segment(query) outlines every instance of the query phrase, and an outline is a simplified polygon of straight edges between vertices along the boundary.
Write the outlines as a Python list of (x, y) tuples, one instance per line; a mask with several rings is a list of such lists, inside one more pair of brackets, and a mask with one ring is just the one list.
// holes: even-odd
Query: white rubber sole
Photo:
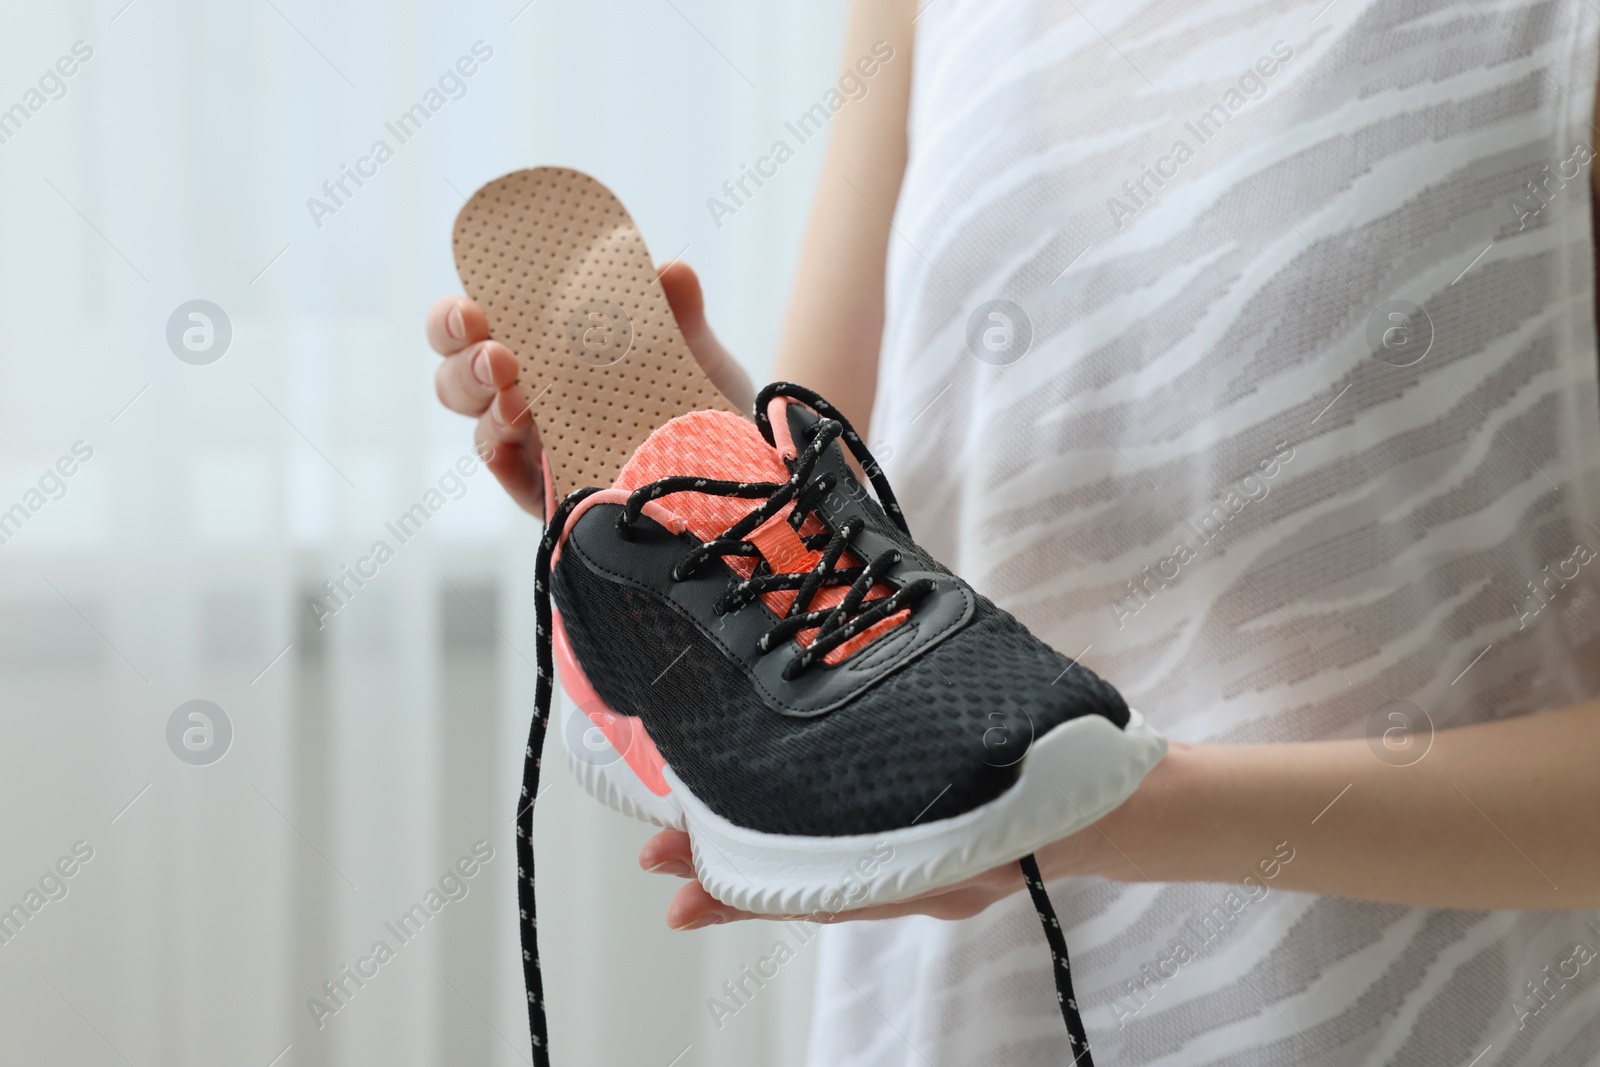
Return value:
[(568, 748), (568, 763), (588, 792), (617, 811), (654, 824), (688, 831), (698, 880), (720, 902), (759, 915), (800, 915), (898, 901), (953, 884), (1025, 856), (1045, 844), (1079, 831), (1121, 805), (1166, 752), (1166, 741), (1133, 710), (1126, 731), (1097, 715), (1086, 715), (1060, 725), (1034, 743), (1022, 761), (1019, 780), (1001, 796), (959, 816), (876, 834), (823, 837), (772, 834), (740, 827), (710, 810), (667, 768), (670, 794), (659, 797), (647, 789), (621, 758), (578, 757)]

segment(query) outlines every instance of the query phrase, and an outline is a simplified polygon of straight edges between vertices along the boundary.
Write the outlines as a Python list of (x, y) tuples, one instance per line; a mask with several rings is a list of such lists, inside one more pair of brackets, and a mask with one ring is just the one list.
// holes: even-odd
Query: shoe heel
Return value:
[(555, 492), (563, 495), (581, 487), (612, 485), (625, 462), (652, 431), (677, 415), (704, 409), (736, 410), (699, 367), (680, 332), (639, 229), (614, 194), (594, 178), (569, 168), (540, 167), (512, 172), (481, 187), (459, 211), (453, 231), (454, 260), (465, 290), (487, 313), (491, 337), (505, 344), (521, 362), (518, 386), (539, 429)]

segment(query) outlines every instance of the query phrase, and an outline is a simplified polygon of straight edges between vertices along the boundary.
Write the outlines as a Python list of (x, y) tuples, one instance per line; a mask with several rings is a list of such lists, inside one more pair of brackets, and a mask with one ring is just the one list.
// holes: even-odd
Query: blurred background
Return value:
[[(721, 0), (411, 0), (403, 2), (112, 0), (9, 7), (0, 46), (0, 375), (0, 910), (0, 1056), (7, 1064), (102, 1065), (518, 1064), (528, 1058), (513, 895), (513, 817), (533, 691), (532, 564), (539, 530), (482, 471), (451, 477), (470, 449), (470, 424), (437, 405), (421, 320), (434, 297), (458, 291), (448, 241), (455, 212), (480, 183), (525, 165), (577, 166), (611, 185), (634, 213), (658, 261), (682, 255), (702, 274), (714, 328), (764, 381), (824, 143), (816, 138), (720, 226), (706, 205), (836, 81), (844, 0), (776, 6)], [(543, 936), (557, 1062), (702, 1067), (802, 1062), (814, 948), (804, 949), (748, 1006), (717, 1024), (706, 1001), (772, 947), (774, 931), (751, 926), (671, 934), (662, 917), (677, 880), (641, 875), (634, 858), (649, 829), (595, 805), (560, 766), (538, 808)], [(386, 527), (434, 489), (443, 502), (404, 542)], [(328, 190), (382, 139), (392, 153), (335, 197)], [(440, 905), (403, 940), (390, 927), (432, 891)], [(358, 585), (346, 575), (382, 539), (394, 554)], [(421, 102), (429, 118), (402, 140), (388, 126)], [(364, 964), (382, 939), (393, 958)]]

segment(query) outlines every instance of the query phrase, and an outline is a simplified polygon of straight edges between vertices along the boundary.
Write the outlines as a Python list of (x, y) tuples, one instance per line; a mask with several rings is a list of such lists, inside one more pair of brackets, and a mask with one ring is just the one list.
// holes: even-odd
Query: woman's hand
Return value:
[(964, 882), (900, 902), (845, 911), (776, 916), (755, 915), (724, 905), (711, 896), (694, 878), (688, 834), (677, 830), (663, 830), (648, 841), (640, 853), (640, 865), (647, 871), (690, 879), (675, 895), (667, 910), (667, 924), (674, 929), (696, 929), (724, 922), (750, 919), (799, 920), (827, 923), (850, 920), (868, 920), (894, 918), (912, 914), (923, 914), (945, 919), (961, 919), (977, 914), (1000, 899), (1023, 888), (1020, 870), (1015, 864), (995, 869)]
[[(1081, 832), (1041, 847), (1035, 853), (1046, 881), (1070, 875), (1093, 875), (1121, 882), (1200, 882), (1237, 884), (1252, 899), (1278, 889), (1361, 900), (1439, 908), (1573, 910), (1600, 906), (1600, 699), (1437, 733), (1425, 725), (1398, 751), (1366, 738), (1299, 743), (1170, 745), (1168, 754), (1120, 807)], [(921, 914), (954, 919), (975, 914), (1024, 885), (1015, 865), (1007, 865), (957, 885), (896, 904), (798, 918), (827, 922)], [(691, 928), (755, 916), (724, 906), (693, 881), (678, 891), (667, 912), (669, 926)], [(639, 861), (646, 870), (693, 878), (687, 835), (665, 830), (646, 843)]]
[[(517, 383), (518, 361), (506, 346), (489, 338), (489, 323), (482, 309), (466, 297), (452, 296), (439, 299), (427, 315), (426, 332), (431, 346), (444, 357), (434, 376), (439, 400), (452, 411), (476, 418), (475, 447), (487, 466), (518, 505), (535, 516), (541, 515), (543, 490), (542, 449), (539, 434)], [(662, 266), (657, 275), (691, 352), (712, 381), (740, 410), (751, 410), (755, 394), (749, 376), (716, 338), (706, 321), (703, 295), (697, 276), (687, 264), (675, 260)]]
[[(832, 912), (824, 910), (807, 914), (776, 917), (750, 914), (720, 903), (695, 880), (688, 834), (670, 829), (659, 832), (645, 843), (638, 861), (646, 871), (689, 879), (669, 904), (666, 923), (674, 929), (695, 929), (724, 922), (751, 919), (796, 919), (822, 923), (885, 919), (917, 914), (943, 919), (959, 919), (974, 916), (998, 901), (1025, 888), (1019, 866), (1012, 862), (956, 884), (895, 903)], [(1099, 822), (1075, 834), (1041, 847), (1035, 854), (1046, 880), (1072, 875), (1095, 875), (1119, 881), (1144, 881), (1139, 862), (1122, 849), (1135, 847), (1138, 823), (1159, 823), (1151, 809), (1167, 802), (1168, 784), (1192, 757), (1194, 747), (1174, 743), (1167, 757), (1152, 770), (1133, 797)]]

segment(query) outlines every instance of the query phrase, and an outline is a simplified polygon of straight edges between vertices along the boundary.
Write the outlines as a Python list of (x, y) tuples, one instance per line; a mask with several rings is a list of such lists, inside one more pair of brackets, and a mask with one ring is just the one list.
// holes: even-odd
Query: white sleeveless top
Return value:
[[(890, 246), (887, 325), (872, 436), (920, 542), (1063, 652), (1083, 658), (1172, 739), (1233, 743), (1377, 736), (1378, 751), (1405, 760), (1405, 723), (1455, 726), (1564, 705), (1600, 694), (1600, 423), (1589, 180), (1600, 0), (1261, 0), (930, 0), (917, 23), (910, 160)], [(1052, 885), (1099, 1067), (1600, 1064), (1600, 941), (1597, 914), (1441, 911), (1215, 885), (1122, 885), (1077, 878)], [(914, 919), (825, 929), (809, 1062), (817, 1067), (958, 1067), (1070, 1063), (1037, 918), (1023, 893), (968, 921)], [(970, 346), (968, 320), (988, 300), (1010, 300), (1029, 320), (980, 313)], [(1287, 850), (1315, 847), (1310, 824)]]

